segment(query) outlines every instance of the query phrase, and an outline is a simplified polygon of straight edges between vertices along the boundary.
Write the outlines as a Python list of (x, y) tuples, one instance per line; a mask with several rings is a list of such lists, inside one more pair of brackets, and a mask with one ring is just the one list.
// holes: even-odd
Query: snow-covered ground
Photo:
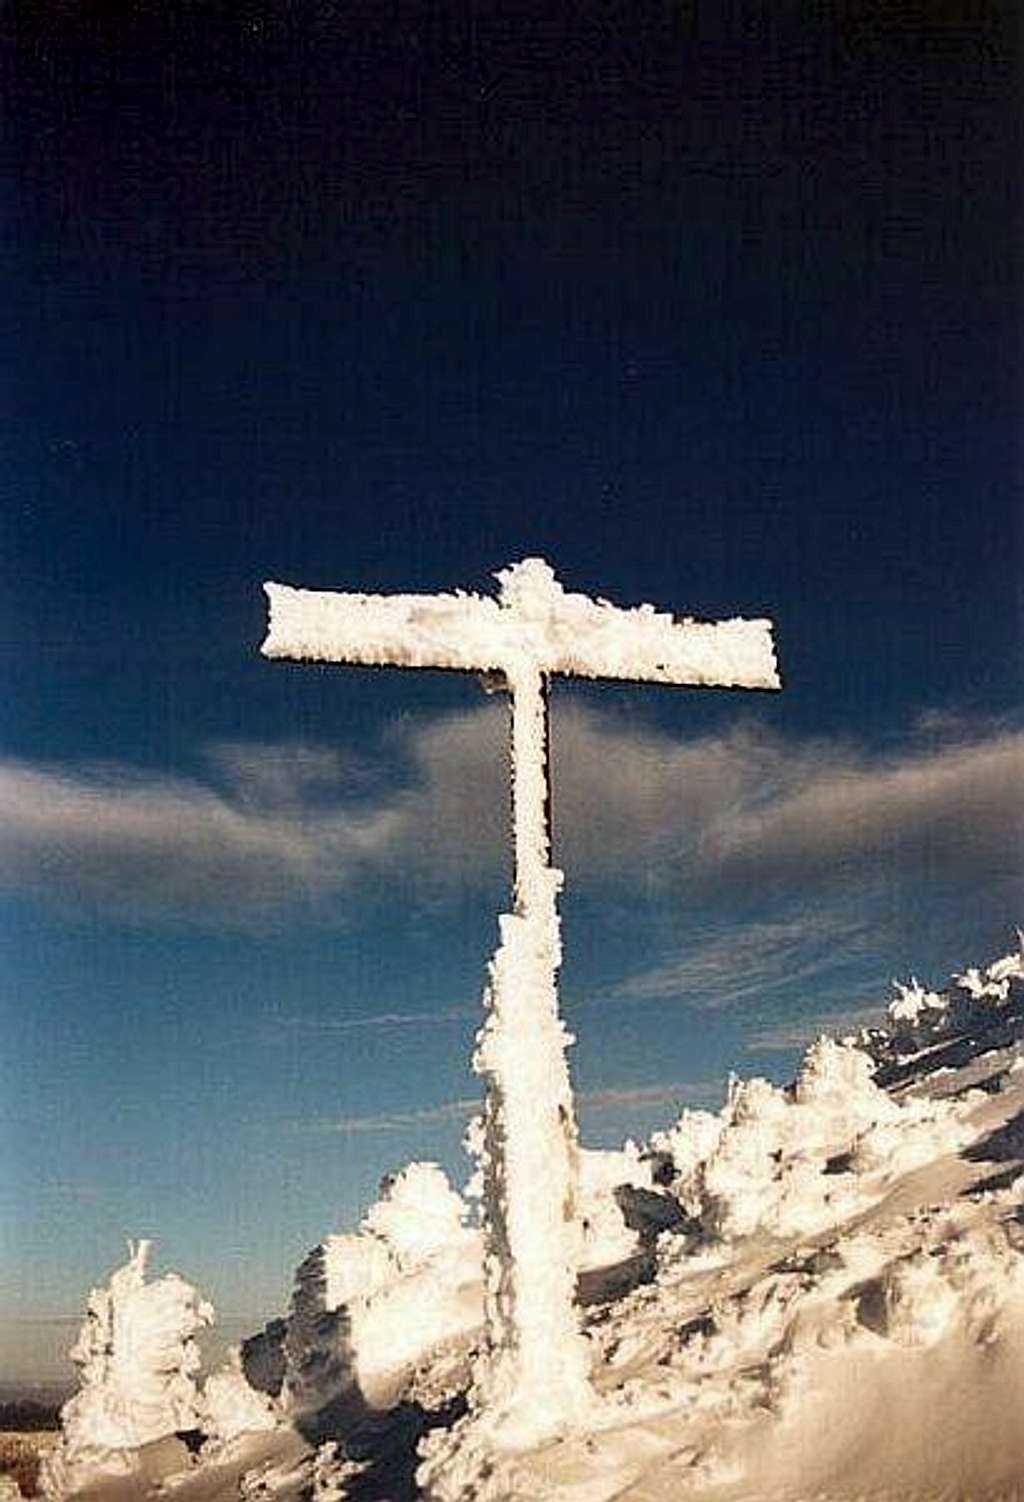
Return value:
[(64, 1409), (65, 1446), (47, 1469), (51, 1499), (314, 1502), (549, 1498), (580, 1502), (1017, 1502), (1024, 1497), (1024, 959), (1015, 953), (982, 971), (969, 970), (943, 992), (900, 986), (883, 1027), (813, 1044), (792, 1087), (734, 1080), (721, 1113), (689, 1112), (643, 1145), (582, 1154), (582, 1249), (577, 1282), (594, 1399), (575, 1429), (537, 1449), (496, 1451), (485, 1458), (465, 1442), (467, 1396), (481, 1339), (483, 1246), (471, 1199), (456, 1192), (435, 1165), (412, 1164), (388, 1182), (357, 1234), (331, 1235), (300, 1266), (288, 1314), (245, 1343), (225, 1368), (197, 1386), (193, 1343), (210, 1310), (175, 1276), (146, 1283), (141, 1251), (93, 1299), (77, 1352), (83, 1391)]

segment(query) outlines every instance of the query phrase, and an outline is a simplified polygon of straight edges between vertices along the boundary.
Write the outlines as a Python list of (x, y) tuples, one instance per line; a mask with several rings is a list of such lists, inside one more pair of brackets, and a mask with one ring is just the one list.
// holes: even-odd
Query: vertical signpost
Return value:
[(564, 590), (544, 560), (530, 558), (501, 571), (497, 598), (469, 594), (385, 595), (302, 590), (269, 583), (270, 627), (261, 651), (271, 658), (502, 674), (510, 696), (515, 888), (513, 911), (499, 917), (500, 945), (492, 960), (474, 1066), (486, 1081), (483, 1127), (478, 1146), (483, 1171), (486, 1248), (486, 1345), (470, 1400), (476, 1447), (528, 1448), (584, 1422), (592, 1404), (587, 1344), (579, 1328), (574, 1296), (579, 1229), (576, 1211), (577, 1135), (565, 1050), (570, 1040), (558, 1016), (556, 975), (561, 961), (557, 899), (563, 876), (550, 862), (547, 682), (551, 675), (751, 689), (779, 688), (770, 621), (736, 619), (713, 623), (681, 619), (644, 605), (627, 609)]

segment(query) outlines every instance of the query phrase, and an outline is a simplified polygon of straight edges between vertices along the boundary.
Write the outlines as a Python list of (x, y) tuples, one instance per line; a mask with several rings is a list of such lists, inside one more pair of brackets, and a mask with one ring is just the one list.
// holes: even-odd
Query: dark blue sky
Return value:
[(1019, 23), (1010, 5), (837, 5), (812, 22), (795, 7), (597, 4), (490, 14), (453, 4), (82, 6), (16, 1), (4, 10), (3, 538), (2, 923), (9, 1049), (0, 1101), (10, 1135), (8, 1286), (41, 1319), (69, 1312), (133, 1234), (150, 1234), (227, 1309), (246, 1315), (271, 1307), (308, 1242), (357, 1216), (379, 1173), (416, 1153), (459, 1164), (474, 1010), (503, 889), (501, 711), (461, 677), (300, 668), (262, 661), (263, 580), (378, 590), (490, 589), (492, 570), (528, 553), (546, 555), (568, 587), (699, 615), (770, 614), (787, 684), (778, 698), (565, 686), (555, 696), (556, 811), (567, 876), (565, 993), (590, 1139), (644, 1131), (736, 1068), (788, 1069), (799, 1028), (884, 998), (888, 976), (914, 967), (933, 980), (1006, 944), (1021, 913), (1021, 260)]

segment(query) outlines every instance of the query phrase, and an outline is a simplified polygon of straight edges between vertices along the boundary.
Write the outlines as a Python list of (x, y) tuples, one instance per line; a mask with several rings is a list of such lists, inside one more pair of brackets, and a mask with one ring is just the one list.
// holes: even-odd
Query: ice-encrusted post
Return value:
[(590, 1401), (588, 1350), (578, 1325), (573, 1292), (581, 1231), (576, 1213), (578, 1141), (565, 1049), (572, 1040), (559, 1020), (556, 979), (561, 957), (556, 901), (563, 875), (550, 864), (547, 682), (544, 674), (527, 662), (507, 669), (511, 709), (512, 803), (515, 859), (514, 912), (499, 918), (501, 944), (491, 963), (484, 1022), (473, 1065), (487, 1082), (480, 1154), (483, 1169), (486, 1248), (485, 1291), (488, 1349), (476, 1376), (473, 1404), (494, 1441), (505, 1446), (527, 1445), (584, 1420)]
[[(779, 687), (770, 621), (736, 619), (714, 623), (675, 618), (644, 605), (629, 610), (563, 590), (544, 559), (527, 559), (498, 573), (498, 599), (463, 594), (377, 596), (267, 585), (271, 625), (261, 651), (268, 657), (384, 666), (428, 667), (503, 674), (511, 698), (515, 909), (499, 918), (501, 942), (491, 964), (474, 1066), (486, 1081), (484, 1120), (478, 1148), (483, 1172), (487, 1275), (485, 1350), (476, 1370), (469, 1415), (451, 1434), (456, 1453), (534, 1445), (584, 1420), (591, 1401), (586, 1344), (573, 1300), (579, 1231), (575, 1210), (577, 1138), (565, 1050), (570, 1040), (558, 1017), (556, 982), (561, 949), (556, 902), (563, 876), (550, 864), (546, 685), (551, 674), (693, 685), (771, 689)], [(459, 1493), (458, 1465), (445, 1481), (445, 1457), (437, 1456), (428, 1482), (453, 1495)]]

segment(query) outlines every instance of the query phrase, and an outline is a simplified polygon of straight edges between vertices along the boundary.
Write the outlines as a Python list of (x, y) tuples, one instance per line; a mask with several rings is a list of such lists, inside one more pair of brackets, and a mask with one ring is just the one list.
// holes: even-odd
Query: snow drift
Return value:
[[(1016, 952), (935, 992), (914, 982), (899, 986), (884, 1024), (842, 1040), (818, 1039), (791, 1087), (734, 1079), (719, 1113), (688, 1111), (644, 1145), (582, 1154), (577, 1297), (596, 1398), (578, 1429), (542, 1446), (481, 1454), (457, 1444), (482, 1326), (484, 1249), (470, 1194), (458, 1194), (435, 1164), (412, 1164), (389, 1180), (357, 1233), (330, 1235), (300, 1266), (289, 1310), (197, 1387), (193, 1339), (211, 1312), (180, 1278), (145, 1283), (143, 1250), (93, 1299), (77, 1351), (84, 1387), (64, 1411), (65, 1446), (47, 1472), (49, 1497), (306, 1500), (548, 1498), (632, 1502), (855, 1502), (1009, 1502), (1024, 1495), (1024, 962)], [(194, 1429), (192, 1456), (175, 1435)]]

